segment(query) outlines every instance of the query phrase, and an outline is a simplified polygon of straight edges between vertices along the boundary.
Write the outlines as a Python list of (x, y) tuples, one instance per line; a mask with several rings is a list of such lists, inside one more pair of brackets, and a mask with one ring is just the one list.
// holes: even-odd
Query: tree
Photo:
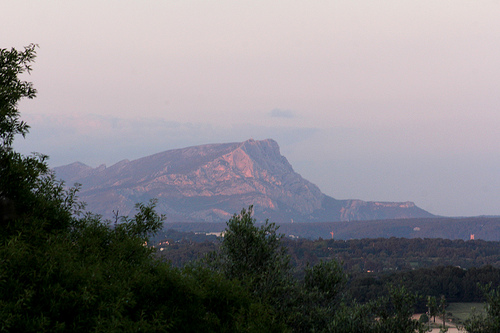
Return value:
[(429, 316), (425, 313), (423, 313), (419, 318), (419, 322), (423, 324), (431, 323), (430, 322)]
[(381, 332), (406, 332), (410, 333), (417, 332), (424, 332), (425, 330), (424, 325), (417, 320), (411, 318), (414, 312), (414, 305), (418, 297), (417, 295), (409, 292), (404, 286), (398, 287), (392, 286), (389, 291), (389, 296), (382, 299), (381, 305), (376, 312), (377, 316), (379, 319), (376, 324)]
[(347, 279), (340, 263), (335, 260), (324, 261), (305, 269), (302, 280), (292, 279), (288, 255), (282, 243), (283, 235), (277, 234), (278, 226), (267, 221), (259, 227), (252, 217), (252, 206), (247, 210), (243, 209), (240, 214), (233, 216), (228, 222), (218, 251), (213, 252), (204, 259), (203, 263), (216, 272), (220, 272), (229, 279), (237, 279), (253, 295), (258, 298), (262, 305), (271, 307), (271, 313), (265, 311), (276, 322), (284, 324), (290, 331), (297, 332), (413, 332), (423, 329), (419, 322), (411, 319), (415, 297), (404, 288), (392, 289), (390, 298), (385, 298), (379, 303), (360, 304), (355, 302), (348, 304), (343, 294)]
[(438, 311), (437, 300), (435, 296), (427, 296), (427, 301), (426, 305), (428, 309), (428, 311), (429, 317), (433, 317), (434, 322), (435, 324), (435, 318), (438, 313)]
[(292, 290), (286, 311), (288, 315), (287, 320), (290, 326), (295, 328), (299, 332), (321, 331), (326, 329), (329, 325), (332, 317), (334, 317), (342, 302), (342, 293), (347, 281), (347, 277), (340, 263), (335, 260), (322, 261), (311, 267), (307, 267), (304, 271), (304, 280), (296, 282)]
[(0, 207), (5, 208), (0, 215), (2, 226), (0, 233), (0, 239), (16, 233), (22, 228), (26, 233), (29, 229), (36, 233), (38, 229), (47, 231), (67, 228), (70, 223), (72, 214), (77, 212), (83, 207), (76, 199), (77, 188), (65, 189), (62, 183), (56, 181), (47, 164), (47, 156), (42, 154), (34, 154), (30, 156), (24, 156), (12, 150), (12, 146), (15, 135), (20, 134), (24, 137), (28, 132), (29, 127), (25, 122), (20, 120), (20, 113), (18, 109), (18, 102), (24, 98), (34, 98), (37, 94), (31, 82), (23, 81), (18, 77), (25, 72), (30, 73), (32, 68), (31, 64), (36, 56), (36, 44), (30, 44), (23, 51), (0, 49)]
[(410, 293), (405, 287), (391, 287), (389, 291), (389, 295), (376, 300), (361, 304), (356, 302), (349, 304), (342, 302), (336, 306), (335, 311), (331, 317), (327, 326), (328, 332), (337, 333), (366, 333), (395, 332), (407, 333), (426, 332), (425, 325), (417, 320), (412, 319), (413, 309), (413, 305), (417, 296)]
[(332, 305), (335, 301), (338, 295), (343, 289), (347, 281), (347, 277), (338, 261), (334, 260), (327, 261), (322, 261), (311, 268), (308, 267), (305, 271), (304, 285), (307, 290), (320, 296), (317, 303), (325, 305)]
[(446, 331), (446, 311), (447, 303), (446, 298), (443, 294), (440, 299), (439, 309), (441, 313), (443, 322), (442, 329)]
[(253, 207), (249, 206), (248, 210), (243, 209), (239, 215), (235, 215), (228, 221), (219, 251), (210, 255), (207, 261), (210, 266), (220, 271), (230, 279), (237, 279), (247, 286), (251, 292), (264, 300), (275, 300), (283, 296), (281, 292), (291, 283), (291, 269), (289, 257), (286, 249), (281, 242), (283, 235), (276, 233), (279, 227), (267, 221), (259, 227), (256, 226), (256, 220), (252, 217)]
[(23, 81), (19, 79), (19, 75), (25, 72), (31, 73), (31, 64), (34, 60), (36, 56), (36, 44), (31, 44), (25, 48), (24, 51), (18, 51), (13, 48), (10, 50), (4, 49), (0, 49), (0, 148), (3, 150), (11, 148), (15, 134), (20, 134), (24, 137), (28, 132), (29, 126), (23, 121), (19, 121), (19, 112), (17, 108), (18, 102), (23, 98), (33, 99), (36, 95), (36, 91), (31, 82)]

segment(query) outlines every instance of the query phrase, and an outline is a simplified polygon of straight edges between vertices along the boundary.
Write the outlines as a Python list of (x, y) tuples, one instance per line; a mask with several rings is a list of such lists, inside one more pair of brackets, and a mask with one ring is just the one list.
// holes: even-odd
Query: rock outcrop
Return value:
[(131, 161), (123, 160), (110, 167), (102, 165), (94, 169), (79, 162), (55, 168), (56, 176), (65, 180), (67, 184), (79, 183), (83, 185), (79, 195), (82, 201), (86, 202), (89, 210), (110, 218), (113, 210), (118, 211), (120, 215), (128, 215), (133, 213), (135, 203), (147, 201), (152, 198), (158, 198), (157, 210), (167, 215), (168, 221), (194, 221), (217, 222), (228, 220), (233, 214), (253, 204), (255, 216), (258, 220), (268, 219), (280, 223), (286, 222), (339, 221), (423, 217), (432, 217), (433, 215), (417, 207), (411, 202), (398, 203), (366, 202), (359, 200), (336, 200), (322, 193), (317, 186), (302, 178), (292, 167), (285, 157), (281, 155), (278, 144), (272, 139), (259, 141), (251, 140), (239, 143), (211, 144), (167, 151)]

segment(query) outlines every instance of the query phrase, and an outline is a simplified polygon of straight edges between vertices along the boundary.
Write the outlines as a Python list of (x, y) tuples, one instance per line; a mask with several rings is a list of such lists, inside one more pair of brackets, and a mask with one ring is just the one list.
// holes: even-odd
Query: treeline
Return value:
[[(313, 241), (305, 239), (293, 240), (284, 238), (282, 243), (286, 246), (293, 268), (293, 273), (298, 279), (303, 278), (303, 273), (306, 268), (319, 263), (323, 260), (335, 260), (341, 263), (344, 270), (348, 275), (346, 295), (361, 302), (368, 302), (387, 294), (391, 285), (403, 285), (409, 290), (420, 295), (439, 297), (443, 294), (449, 302), (475, 302), (484, 301), (484, 296), (480, 286), (493, 281), (496, 286), (500, 281), (500, 243), (480, 240), (471, 241), (440, 239), (409, 239), (392, 237), (388, 238), (349, 240), (319, 240)], [(168, 237), (169, 244), (157, 248), (156, 255), (178, 267), (182, 267), (190, 262), (203, 258), (205, 254), (216, 250), (220, 244), (213, 236), (203, 237), (199, 234), (167, 230), (162, 235)], [(425, 310), (421, 299), (417, 304), (419, 310)]]
[(424, 239), (418, 238), (409, 239), (392, 237), (388, 238), (340, 240), (319, 240), (315, 241), (305, 240), (287, 240), (286, 244), (298, 266), (304, 265), (304, 262), (314, 263), (324, 258), (334, 258), (344, 263), (344, 268), (351, 273), (395, 271), (402, 271), (420, 268), (451, 265), (466, 268), (479, 267), (485, 265), (500, 267), (500, 242), (478, 240), (470, 241), (429, 238)]
[[(476, 240), (500, 241), (500, 216), (479, 216), (477, 217), (455, 218), (446, 217), (380, 220), (364, 221), (335, 222), (287, 223), (280, 224), (280, 232), (288, 236), (310, 239), (330, 239), (332, 231), (334, 239), (343, 240), (369, 238), (436, 238), (469, 240), (473, 234)], [(168, 221), (165, 228), (186, 232), (221, 232), (225, 227), (225, 223), (179, 223)]]
[(425, 268), (403, 272), (384, 274), (360, 274), (351, 279), (348, 285), (348, 292), (349, 296), (361, 302), (366, 302), (385, 295), (393, 285), (403, 286), (413, 293), (418, 293), (422, 298), (418, 300), (416, 309), (424, 313), (426, 309), (425, 302), (425, 296), (433, 296), (437, 297), (444, 296), (448, 302), (485, 302), (485, 297), (481, 286), (493, 283), (493, 286), (498, 287), (500, 280), (500, 269), (488, 265), (478, 268), (464, 269), (452, 266), (439, 266), (431, 268)]
[[(294, 239), (284, 238), (283, 241), (291, 257), (292, 264), (300, 270), (309, 265), (313, 265), (322, 260), (336, 259), (342, 263), (345, 270), (354, 275), (367, 272), (374, 273), (404, 271), (439, 266), (456, 266), (466, 269), (488, 265), (500, 268), (500, 242), (479, 240), (468, 241), (433, 238), (422, 239), (418, 238), (409, 239), (392, 237), (388, 238), (340, 240), (322, 240)], [(164, 249), (157, 254), (179, 267), (188, 262), (198, 259), (208, 252), (217, 248), (219, 242), (215, 236), (211, 235), (207, 236), (190, 232), (182, 232), (171, 230), (162, 231), (154, 240), (152, 246)], [(159, 243), (169, 241), (168, 245), (163, 245)]]
[(500, 241), (500, 217), (490, 217), (480, 216), (478, 217), (456, 218), (443, 217), (437, 218), (425, 218), (403, 219), (380, 220), (364, 221), (309, 223), (290, 223), (282, 225), (281, 231), (287, 235), (295, 235), (303, 238), (314, 239), (322, 238), (327, 239), (331, 237), (331, 232), (334, 232), (334, 238), (345, 240), (356, 238), (377, 238), (381, 237), (388, 238), (392, 237), (403, 238), (433, 238), (456, 239), (469, 240), (472, 234), (477, 239), (481, 239), (491, 241)]

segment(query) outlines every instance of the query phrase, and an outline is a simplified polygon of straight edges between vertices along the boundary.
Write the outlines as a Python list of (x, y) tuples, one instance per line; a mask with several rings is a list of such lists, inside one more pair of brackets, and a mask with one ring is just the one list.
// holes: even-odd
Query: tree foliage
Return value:
[(426, 306), (428, 309), (429, 316), (433, 317), (434, 323), (435, 321), (435, 317), (438, 315), (439, 311), (438, 305), (437, 302), (437, 298), (434, 296), (427, 296), (427, 301)]
[(247, 285), (250, 290), (263, 299), (272, 298), (274, 294), (280, 293), (285, 286), (290, 283), (290, 272), (291, 268), (287, 251), (281, 242), (283, 235), (276, 233), (279, 227), (267, 221), (258, 228), (255, 221), (252, 217), (252, 205), (247, 209), (243, 209), (239, 215), (234, 215), (228, 222), (219, 251), (212, 254), (210, 264), (215, 267), (230, 279), (236, 279)]
[(377, 302), (362, 304), (347, 301), (344, 295), (347, 277), (338, 261), (334, 260), (323, 261), (304, 270), (303, 279), (298, 280), (293, 278), (289, 255), (283, 244), (283, 235), (278, 234), (278, 227), (267, 221), (258, 227), (252, 216), (252, 206), (247, 210), (243, 209), (239, 215), (235, 215), (229, 220), (218, 250), (209, 254), (204, 261), (207, 266), (230, 279), (236, 279), (242, 282), (243, 286), (263, 303), (270, 305), (270, 314), (276, 321), (281, 322), (293, 332), (414, 332), (422, 329), (422, 325), (416, 320), (411, 319), (416, 296), (408, 292), (404, 287), (391, 289), (390, 297), (383, 297)]
[(36, 44), (31, 44), (25, 48), (24, 51), (18, 51), (13, 48), (10, 50), (4, 49), (0, 49), (0, 145), (1, 149), (11, 148), (15, 134), (20, 134), (24, 137), (28, 132), (29, 126), (23, 121), (19, 120), (18, 102), (23, 98), (34, 98), (37, 94), (31, 82), (23, 81), (18, 76), (25, 72), (31, 73), (31, 64), (34, 60), (36, 56)]

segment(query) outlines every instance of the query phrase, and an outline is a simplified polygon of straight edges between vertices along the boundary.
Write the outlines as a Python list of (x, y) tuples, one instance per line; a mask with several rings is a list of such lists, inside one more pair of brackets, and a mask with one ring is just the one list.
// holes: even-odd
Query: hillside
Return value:
[(63, 179), (69, 184), (78, 183), (82, 184), (80, 198), (88, 204), (88, 210), (110, 217), (113, 210), (125, 215), (132, 213), (136, 202), (144, 202), (152, 198), (158, 198), (158, 211), (166, 214), (169, 222), (216, 222), (225, 221), (245, 207), (253, 205), (256, 219), (269, 219), (277, 223), (365, 220), (432, 217), (433, 215), (419, 208), (410, 202), (367, 202), (359, 200), (337, 200), (322, 193), (319, 188), (296, 173), (286, 158), (280, 154), (279, 145), (272, 139), (257, 141), (251, 139), (241, 143), (211, 144), (167, 151), (131, 161), (124, 160), (110, 167), (102, 165), (94, 169), (80, 162), (55, 168), (56, 176)]

